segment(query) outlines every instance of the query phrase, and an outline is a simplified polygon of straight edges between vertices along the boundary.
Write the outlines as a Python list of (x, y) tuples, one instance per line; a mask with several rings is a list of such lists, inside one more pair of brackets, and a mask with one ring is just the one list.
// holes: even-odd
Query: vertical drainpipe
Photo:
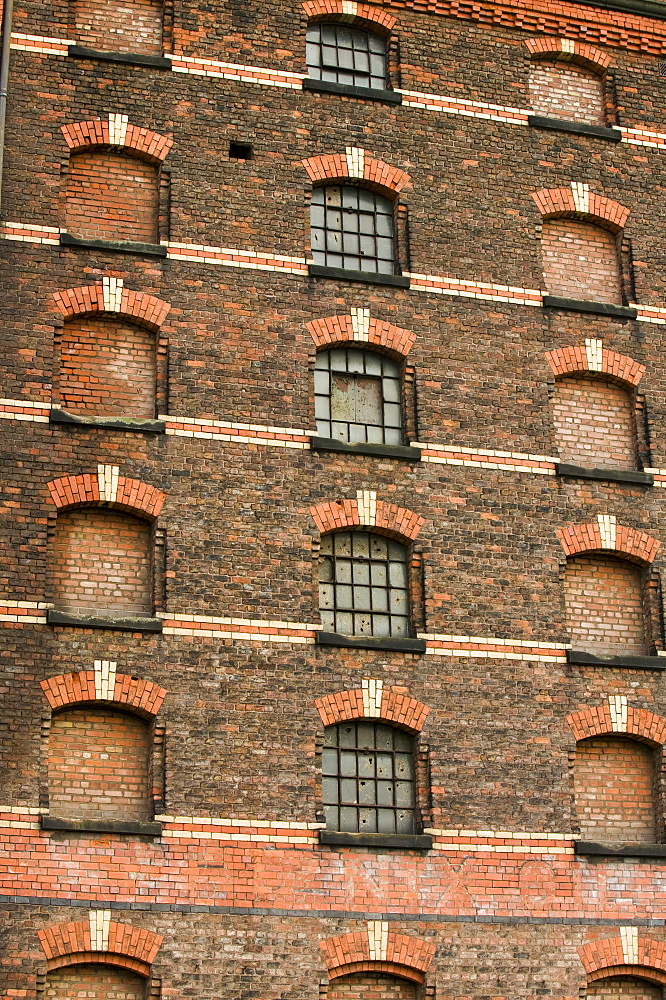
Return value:
[(5, 130), (8, 90), (10, 48), (13, 12), (13, 0), (4, 0), (2, 20), (2, 42), (0, 52), (0, 207), (2, 203), (3, 175), (5, 138)]

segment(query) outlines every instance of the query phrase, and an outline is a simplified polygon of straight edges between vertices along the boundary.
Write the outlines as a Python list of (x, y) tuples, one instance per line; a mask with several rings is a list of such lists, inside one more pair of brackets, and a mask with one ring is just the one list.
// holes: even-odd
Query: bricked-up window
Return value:
[(59, 388), (61, 407), (73, 413), (95, 416), (126, 416), (148, 418), (155, 418), (156, 358), (155, 336), (147, 330), (117, 318), (102, 318), (87, 316), (66, 323), (62, 332)]
[(556, 61), (550, 62), (539, 60), (531, 65), (529, 81), (529, 90), (532, 107), (536, 115), (596, 125), (605, 125), (603, 85), (600, 76), (582, 67)]
[(339, 23), (318, 23), (308, 27), (306, 39), (307, 62), (309, 77), (313, 79), (365, 88), (383, 90), (387, 89), (386, 40), (372, 32)]
[(155, 166), (138, 158), (114, 152), (95, 149), (76, 153), (71, 156), (68, 175), (66, 201), (66, 227), (71, 235), (82, 238), (131, 241), (156, 244), (158, 234), (158, 172)]
[(73, 998), (85, 998), (85, 1000), (144, 1000), (146, 993), (146, 981), (135, 973), (108, 965), (91, 963), (68, 966), (48, 973), (44, 995), (47, 1000), (73, 1000)]
[(586, 993), (587, 1000), (663, 1000), (663, 987), (637, 977), (623, 976), (614, 976), (595, 981), (588, 986)]
[(361, 833), (410, 834), (415, 832), (415, 783), (414, 738), (411, 734), (384, 724), (367, 721), (350, 721), (326, 727), (322, 755), (322, 789), (327, 828), (335, 831)]
[(151, 529), (147, 522), (124, 512), (93, 507), (78, 507), (59, 513), (56, 524), (53, 574), (55, 607), (60, 611), (81, 615), (150, 616), (152, 612)]
[(569, 298), (615, 304), (622, 304), (619, 262), (615, 235), (607, 230), (595, 225), (566, 218), (544, 220), (542, 234), (542, 251), (545, 283), (549, 294)]
[(330, 982), (327, 993), (327, 1000), (416, 1000), (416, 989), (414, 984), (407, 980), (381, 973), (367, 972), (362, 972), (335, 978)]
[(574, 771), (576, 812), (583, 840), (605, 843), (654, 843), (656, 839), (655, 802), (655, 752), (652, 747), (627, 738), (612, 736), (603, 736), (582, 740), (577, 744)]
[(349, 185), (327, 185), (313, 189), (311, 207), (311, 236), (313, 260), (316, 265), (379, 273), (395, 273), (394, 206), (389, 199), (365, 188)]
[(555, 384), (553, 411), (557, 453), (562, 461), (592, 468), (635, 470), (638, 465), (635, 415), (632, 396), (623, 387), (607, 380), (577, 375), (558, 379)]
[(355, 347), (340, 347), (317, 353), (315, 374), (315, 411), (318, 435), (351, 443), (364, 442), (402, 445), (401, 369), (398, 363), (387, 357)]
[(319, 591), (321, 620), (324, 630), (351, 636), (403, 637), (409, 635), (409, 606), (407, 552), (403, 544), (378, 534), (364, 531), (341, 531), (322, 536), (319, 564)]
[(150, 55), (162, 55), (162, 25), (163, 5), (161, 0), (75, 0), (75, 23), (77, 40), (80, 45), (97, 50)]
[(135, 715), (91, 705), (66, 710), (53, 715), (48, 742), (48, 782), (50, 815), (66, 820), (119, 820), (140, 822), (152, 819), (152, 806), (149, 795), (149, 726)]
[(574, 649), (598, 655), (646, 655), (646, 644), (642, 571), (639, 567), (623, 559), (602, 554), (578, 555), (568, 559), (564, 579), (564, 589), (568, 629)]

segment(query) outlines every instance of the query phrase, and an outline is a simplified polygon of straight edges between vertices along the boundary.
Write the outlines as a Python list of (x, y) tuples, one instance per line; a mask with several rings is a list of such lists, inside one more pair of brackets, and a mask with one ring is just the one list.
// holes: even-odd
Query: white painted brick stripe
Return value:
[(358, 7), (358, 3), (354, 0), (342, 0), (342, 13), (347, 16), (353, 17), (357, 17)]
[(598, 515), (597, 518), (601, 539), (602, 548), (614, 550), (616, 547), (616, 536), (617, 524), (615, 515)]
[(104, 310), (110, 312), (119, 312), (121, 307), (123, 288), (123, 279), (105, 276), (102, 280), (103, 290), (103, 294)]
[(107, 502), (115, 502), (117, 498), (119, 467), (117, 466), (98, 464), (98, 487), (101, 499)]
[(575, 43), (572, 39), (562, 38), (560, 41), (561, 51), (572, 55), (575, 51)]
[(351, 308), (351, 324), (355, 339), (360, 342), (368, 342), (369, 338), (370, 310), (366, 308)]
[(586, 356), (589, 370), (600, 372), (603, 370), (602, 365), (602, 357), (603, 345), (602, 340), (596, 339), (586, 339), (585, 344)]
[(115, 688), (117, 663), (115, 661), (101, 660), (94, 661), (95, 683), (95, 689), (96, 697), (102, 700), (113, 700)]
[(111, 916), (111, 910), (93, 910), (89, 912), (89, 919), (91, 950), (94, 951), (106, 952), (109, 948), (109, 928)]
[(575, 206), (577, 211), (583, 213), (589, 213), (589, 185), (585, 183), (571, 181), (571, 187)]
[(357, 147), (346, 147), (346, 156), (349, 178), (362, 179), (364, 175), (365, 157), (365, 149)]
[(128, 116), (118, 113), (109, 113), (108, 119), (109, 135), (109, 142), (111, 145), (124, 146), (126, 141), (126, 135), (128, 123)]
[(360, 524), (370, 526), (375, 526), (376, 522), (376, 499), (377, 495), (375, 491), (363, 490), (358, 490), (357, 495), (358, 515)]
[(365, 716), (369, 718), (376, 718), (380, 717), (383, 694), (383, 681), (374, 679), (362, 679), (362, 689), (364, 712)]
[(387, 921), (374, 920), (367, 922), (367, 929), (369, 952), (370, 961), (387, 961), (388, 932), (389, 926)]
[(612, 695), (608, 697), (609, 710), (611, 717), (612, 732), (626, 732), (628, 720), (628, 705), (626, 696)]
[(631, 926), (621, 926), (620, 931), (624, 960), (626, 964), (638, 964), (638, 928)]

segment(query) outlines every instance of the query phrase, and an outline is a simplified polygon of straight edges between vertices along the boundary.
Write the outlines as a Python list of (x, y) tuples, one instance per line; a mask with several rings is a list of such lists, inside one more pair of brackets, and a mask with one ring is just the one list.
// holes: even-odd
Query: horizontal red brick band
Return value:
[[(609, 706), (606, 704), (582, 710), (568, 716), (567, 721), (573, 732), (577, 741), (594, 736), (609, 734), (620, 731), (614, 728)], [(659, 716), (644, 709), (627, 706), (627, 725), (621, 732), (655, 744), (666, 744), (666, 718)]]
[[(367, 341), (358, 341), (351, 315), (336, 315), (308, 322), (307, 327), (317, 347), (323, 347), (339, 343), (354, 341), (365, 343)], [(407, 355), (416, 338), (416, 334), (380, 320), (370, 318), (369, 323), (367, 344), (383, 348), (403, 358)]]
[[(360, 971), (359, 965), (364, 970), (377, 970), (382, 963), (388, 963), (410, 971), (409, 977), (422, 982), (424, 974), (429, 968), (435, 953), (434, 945), (419, 938), (390, 931), (388, 935), (385, 956), (381, 961), (371, 957), (368, 932), (364, 930), (326, 939), (319, 943), (331, 979), (355, 971)], [(409, 975), (406, 970), (402, 975)]]
[[(51, 967), (92, 960), (88, 957), (80, 957), (93, 953), (95, 962), (112, 961), (112, 957), (120, 956), (140, 963), (149, 968), (162, 944), (163, 937), (153, 932), (127, 924), (113, 921), (109, 923), (108, 948), (103, 951), (96, 951), (92, 945), (89, 919), (75, 922), (63, 922), (46, 927), (38, 932), (41, 945), (47, 959), (54, 962), (62, 958), (68, 959)], [(116, 960), (112, 964), (120, 964)]]
[(302, 6), (309, 20), (321, 19), (328, 16), (335, 16), (350, 22), (357, 21), (365, 21), (371, 25), (375, 25), (390, 33), (397, 19), (385, 10), (362, 3), (357, 4), (356, 13), (352, 14), (344, 10), (342, 0), (306, 0)]
[(567, 40), (566, 51), (563, 47), (564, 39), (543, 37), (526, 40), (526, 45), (533, 59), (547, 58), (576, 63), (601, 74), (612, 64), (611, 56), (601, 50), (582, 42)]
[(118, 310), (110, 310), (105, 306), (103, 284), (97, 284), (70, 288), (54, 293), (54, 298), (57, 308), (68, 319), (78, 315), (105, 312), (123, 316), (135, 323), (154, 331), (158, 331), (171, 308), (170, 304), (154, 296), (123, 288), (120, 306)]
[[(95, 680), (95, 671), (88, 670), (74, 673), (57, 675), (39, 683), (52, 709), (83, 702), (102, 701), (96, 693)], [(130, 708), (139, 714), (153, 716), (157, 714), (167, 693), (166, 689), (150, 681), (123, 674), (117, 674), (112, 698), (108, 699), (110, 702)]]
[(379, 500), (376, 501), (376, 511), (375, 524), (371, 525), (361, 521), (357, 500), (345, 500), (325, 502), (311, 507), (310, 512), (320, 532), (324, 534), (350, 527), (362, 525), (372, 531), (376, 529), (383, 533), (401, 540), (414, 540), (426, 520), (414, 512)]
[[(379, 718), (414, 732), (418, 732), (422, 730), (430, 710), (428, 706), (406, 695), (387, 690), (383, 690)], [(316, 700), (315, 704), (325, 726), (352, 719), (360, 719), (368, 717), (365, 710), (362, 688), (336, 692)]]
[(589, 191), (588, 209), (582, 213), (576, 205), (572, 189), (568, 186), (550, 189), (542, 189), (530, 194), (544, 218), (571, 216), (582, 217), (617, 232), (625, 226), (629, 213), (629, 209), (613, 200)]
[(61, 131), (70, 150), (78, 150), (98, 146), (116, 146), (152, 163), (161, 163), (166, 157), (173, 143), (173, 138), (127, 123), (123, 144), (113, 143), (108, 118), (77, 122), (62, 126)]
[[(630, 385), (637, 386), (646, 370), (646, 366), (629, 357), (603, 348), (601, 353), (602, 357), (601, 362), (602, 372), (612, 378)], [(570, 346), (554, 350), (546, 353), (546, 357), (551, 368), (556, 377), (578, 372), (591, 372), (585, 344)], [(595, 368), (594, 372), (598, 374)]]
[(80, 504), (108, 505), (135, 513), (153, 520), (160, 514), (165, 498), (165, 494), (153, 487), (140, 481), (119, 476), (117, 490), (113, 501), (105, 500), (100, 493), (98, 477), (90, 473), (63, 477), (48, 483), (51, 500), (58, 509), (63, 509)]
[[(404, 171), (372, 156), (366, 152), (364, 159), (363, 176), (354, 180), (362, 180), (396, 194), (410, 183), (410, 175)], [(319, 156), (315, 156), (301, 161), (313, 183), (329, 180), (340, 180), (350, 177), (346, 154), (325, 154)]]
[(645, 565), (653, 562), (661, 543), (651, 535), (620, 524), (616, 525), (616, 537), (615, 546), (611, 548), (603, 543), (598, 521), (580, 525), (569, 525), (556, 531), (566, 555), (571, 556), (584, 552), (612, 551), (628, 559)]
[[(628, 969), (640, 966), (655, 973), (666, 974), (666, 943), (655, 939), (639, 935), (633, 965), (627, 965), (621, 936), (589, 942), (579, 949), (579, 955), (589, 979), (598, 979), (613, 975), (633, 975)], [(666, 980), (660, 976), (657, 981), (662, 982)], [(618, 969), (622, 971), (610, 971)]]

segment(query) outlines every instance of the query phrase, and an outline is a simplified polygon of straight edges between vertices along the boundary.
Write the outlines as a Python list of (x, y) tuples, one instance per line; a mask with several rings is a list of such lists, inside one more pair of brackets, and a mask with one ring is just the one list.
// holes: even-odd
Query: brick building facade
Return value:
[(665, 633), (662, 588), (666, 534), (666, 241), (666, 4), (658, 0), (503, 0), (363, 3), (358, 0), (248, 0), (186, 5), (167, 0), (15, 0), (2, 198), (2, 550), (0, 960), (3, 996), (33, 1000), (279, 1000), (537, 1000), (659, 1000), (666, 981)]

